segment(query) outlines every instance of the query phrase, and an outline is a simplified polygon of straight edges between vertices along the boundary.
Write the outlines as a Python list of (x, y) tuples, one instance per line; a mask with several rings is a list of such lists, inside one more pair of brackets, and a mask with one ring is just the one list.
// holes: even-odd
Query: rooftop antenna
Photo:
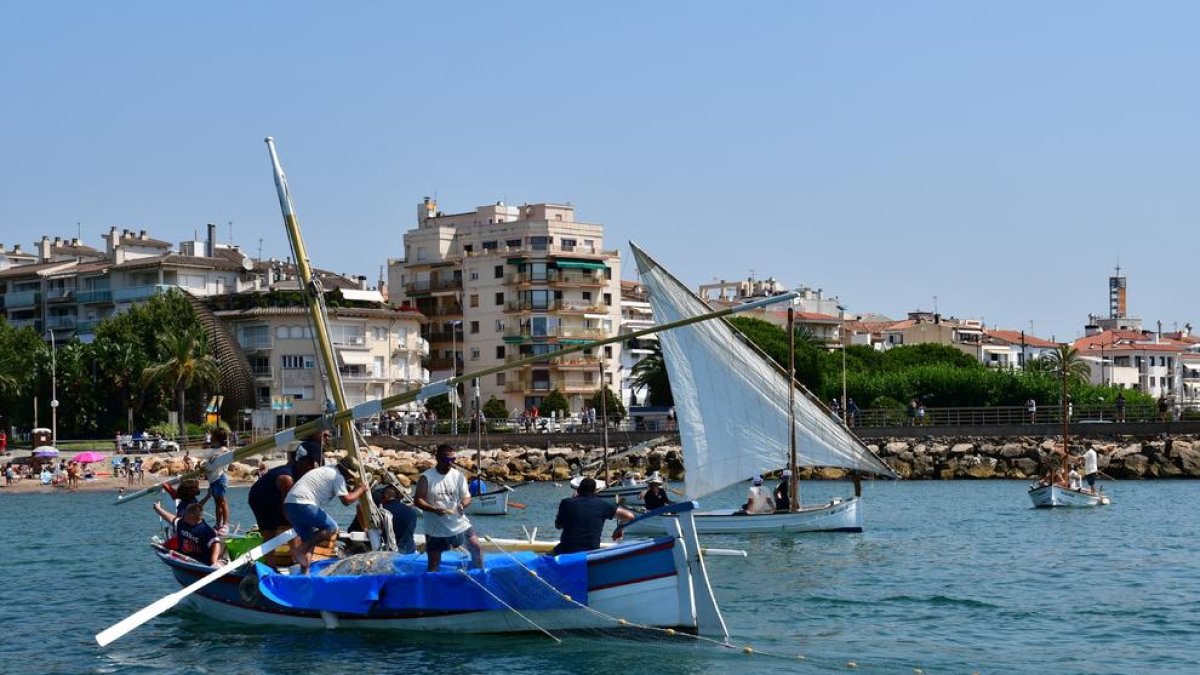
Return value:
[(77, 239), (81, 239), (81, 224), (78, 220), (76, 224), (77, 226)]
[(262, 259), (262, 253), (263, 239), (261, 236), (258, 241), (258, 253), (257, 257), (259, 263)]
[(937, 295), (933, 295), (933, 306), (934, 314), (938, 314), (938, 297)]
[(229, 244), (232, 248), (234, 242), (233, 237), (233, 221), (229, 220), (231, 221), (227, 221), (229, 236)]

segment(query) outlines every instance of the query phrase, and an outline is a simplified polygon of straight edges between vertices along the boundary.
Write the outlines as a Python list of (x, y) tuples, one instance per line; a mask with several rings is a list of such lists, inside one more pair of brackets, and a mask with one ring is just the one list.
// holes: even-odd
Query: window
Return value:
[(473, 251), (473, 245), (467, 244), (469, 245), (464, 245), (463, 248), (464, 253), (469, 254)]
[(500, 306), (504, 305), (504, 292), (496, 292), (495, 295), (495, 305)]
[(470, 351), (470, 360), (474, 361), (478, 361), (480, 357), (480, 350), (477, 348), (472, 348)]
[(469, 332), (473, 334), (479, 334), (479, 321), (471, 321), (469, 325)]
[(482, 249), (485, 251), (493, 252), (497, 250), (498, 246), (498, 241), (486, 241), (482, 243)]
[(315, 359), (313, 355), (281, 355), (281, 364), (284, 369), (312, 369), (315, 365)]
[(548, 280), (549, 276), (548, 265), (544, 262), (536, 262), (528, 265), (527, 270), (530, 280), (534, 282), (544, 282)]
[(426, 248), (422, 246), (416, 247), (416, 252), (415, 256), (417, 262), (421, 262), (426, 261), (427, 255)]
[(498, 345), (496, 348), (496, 358), (501, 360), (505, 358), (505, 347), (502, 345)]
[(612, 293), (604, 293), (603, 297), (605, 305), (610, 306), (612, 305)]
[(270, 376), (271, 372), (269, 356), (249, 356), (248, 359), (251, 369), (252, 375), (257, 377)]
[(479, 275), (478, 271), (472, 269), (469, 273), (469, 277), (471, 281), (476, 281), (479, 279)]
[(469, 296), (469, 307), (475, 308), (479, 307), (479, 298), (478, 294), (473, 294)]
[(592, 299), (592, 293), (589, 291), (582, 291), (582, 300), (589, 303)]
[(572, 238), (564, 238), (560, 240), (561, 247), (565, 251), (573, 251), (577, 243), (576, 239)]
[(605, 357), (611, 359), (612, 355), (612, 349), (611, 345), (608, 345), (604, 346), (604, 353)]
[(374, 340), (380, 341), (387, 340), (388, 336), (388, 332), (386, 327), (378, 326), (372, 328), (372, 332)]
[(548, 249), (551, 242), (550, 238), (545, 236), (530, 236), (530, 248), (535, 251), (544, 251)]
[(503, 332), (505, 329), (505, 324), (503, 320), (496, 319), (495, 322), (495, 332)]
[(496, 386), (504, 386), (506, 383), (506, 373), (498, 373), (496, 376)]
[(287, 326), (278, 326), (276, 329), (276, 337), (280, 339), (287, 339), (289, 336), (289, 331)]
[(502, 279), (504, 276), (504, 265), (495, 265), (494, 268), (494, 278), (498, 279)]
[(506, 247), (513, 248), (520, 248), (522, 245), (522, 239), (510, 239), (505, 242)]

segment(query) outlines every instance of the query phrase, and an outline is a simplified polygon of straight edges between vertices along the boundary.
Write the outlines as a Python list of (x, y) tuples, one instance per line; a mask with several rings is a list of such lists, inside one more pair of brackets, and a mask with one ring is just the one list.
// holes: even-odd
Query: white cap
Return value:
[(752, 483), (755, 485), (761, 485), (763, 484), (763, 480), (761, 476), (762, 475), (755, 475), (752, 479)]

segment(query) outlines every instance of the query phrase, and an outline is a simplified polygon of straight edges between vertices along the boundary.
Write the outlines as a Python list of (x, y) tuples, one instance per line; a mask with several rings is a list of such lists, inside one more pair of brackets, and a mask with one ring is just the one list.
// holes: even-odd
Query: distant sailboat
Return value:
[[(671, 384), (682, 446), (688, 499), (696, 499), (761, 474), (786, 468), (793, 463), (787, 430), (790, 424), (801, 445), (795, 465), (812, 467), (835, 467), (897, 479), (891, 468), (802, 390), (791, 411), (788, 403), (794, 392), (790, 376), (766, 357), (726, 321), (712, 321), (658, 335)], [(862, 531), (861, 497), (856, 496), (817, 505), (800, 505), (796, 498), (792, 510), (752, 516), (735, 509), (700, 512), (694, 516), (700, 533), (732, 533), (802, 531)], [(709, 313), (709, 307), (640, 248), (632, 244), (633, 255), (657, 319), (668, 321)], [(665, 531), (666, 518), (643, 520), (630, 532), (652, 533)]]

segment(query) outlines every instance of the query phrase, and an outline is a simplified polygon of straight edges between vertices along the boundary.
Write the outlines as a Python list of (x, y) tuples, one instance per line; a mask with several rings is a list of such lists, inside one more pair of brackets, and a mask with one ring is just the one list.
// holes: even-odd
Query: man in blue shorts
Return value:
[(211, 435), (213, 448), (208, 455), (206, 465), (206, 471), (209, 484), (209, 495), (214, 501), (216, 516), (216, 529), (218, 533), (225, 534), (229, 521), (229, 508), (226, 495), (228, 484), (226, 469), (227, 464), (214, 465), (216, 459), (230, 452), (227, 446), (228, 440), (228, 433), (223, 429), (217, 428)]
[(357, 462), (346, 456), (335, 465), (318, 467), (304, 474), (288, 492), (284, 502), (285, 515), (301, 541), (300, 545), (292, 551), (293, 557), (301, 567), (302, 573), (307, 573), (311, 563), (311, 551), (319, 543), (336, 536), (338, 529), (336, 521), (321, 507), (338, 497), (344, 505), (351, 505), (360, 498), (367, 488), (366, 484), (359, 484), (351, 491), (348, 486), (352, 483), (359, 483), (359, 472)]

